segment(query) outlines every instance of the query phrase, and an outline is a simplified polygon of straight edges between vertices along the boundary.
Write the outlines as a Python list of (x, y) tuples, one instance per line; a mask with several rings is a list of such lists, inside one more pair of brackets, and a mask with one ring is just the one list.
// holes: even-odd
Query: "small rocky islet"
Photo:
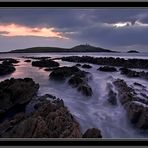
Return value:
[[(35, 83), (32, 78), (16, 79), (12, 78), (0, 82), (0, 97), (1, 101), (0, 108), (0, 137), (3, 138), (102, 138), (103, 136), (100, 129), (94, 128), (87, 129), (84, 133), (81, 132), (81, 128), (79, 124), (64, 104), (63, 100), (49, 94), (42, 96), (38, 96), (37, 93), (39, 88), (39, 84)], [(65, 82), (74, 89), (75, 89), (83, 95), (89, 97), (93, 96), (93, 90), (88, 82), (92, 80), (92, 74), (89, 72), (80, 69), (89, 69), (93, 66), (86, 64), (81, 63), (86, 63), (101, 65), (106, 65), (99, 68), (95, 69), (104, 72), (120, 72), (121, 75), (124, 75), (130, 78), (143, 78), (147, 81), (148, 73), (143, 71), (138, 72), (128, 68), (143, 68), (147, 69), (148, 67), (147, 63), (146, 63), (140, 67), (140, 66), (145, 60), (136, 59), (126, 60), (126, 65), (123, 59), (117, 58), (100, 58), (105, 60), (100, 64), (100, 59), (89, 57), (88, 59), (85, 57), (62, 57), (61, 60), (65, 61), (74, 62), (78, 63), (74, 66), (69, 67), (67, 66), (62, 66), (61, 68), (59, 63), (49, 58), (50, 57), (40, 58), (30, 57), (30, 59), (23, 61), (36, 67), (44, 67), (46, 72), (50, 70), (49, 79), (53, 81)], [(129, 120), (136, 128), (143, 129), (148, 129), (148, 111), (147, 104), (148, 106), (147, 94), (141, 92), (141, 96), (137, 95), (133, 87), (129, 86), (123, 79), (116, 79), (111, 83), (107, 83), (108, 97), (108, 103), (115, 106), (118, 105), (118, 100), (124, 108), (127, 114)], [(15, 63), (19, 63), (19, 61), (14, 59), (1, 59), (2, 63), (0, 65), (0, 76), (12, 73), (15, 71)], [(142, 84), (136, 82), (132, 85), (144, 88)], [(117, 69), (117, 68), (112, 66), (121, 66), (122, 68)], [(135, 60), (134, 67), (131, 63)], [(109, 64), (108, 60), (112, 59)], [(36, 61), (29, 60), (31, 59), (36, 60)]]

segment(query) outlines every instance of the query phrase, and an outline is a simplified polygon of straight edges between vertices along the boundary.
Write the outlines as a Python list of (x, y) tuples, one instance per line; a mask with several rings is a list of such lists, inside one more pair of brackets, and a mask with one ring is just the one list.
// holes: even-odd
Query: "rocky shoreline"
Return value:
[[(37, 93), (39, 89), (39, 84), (35, 82), (32, 78), (20, 78), (16, 79), (12, 78), (0, 82), (0, 97), (1, 101), (0, 106), (0, 138), (101, 138), (103, 137), (100, 129), (94, 128), (88, 129), (82, 134), (80, 125), (69, 111), (67, 107), (64, 104), (63, 100), (49, 94), (38, 96)], [(86, 56), (82, 57), (74, 56), (66, 57), (58, 58), (64, 61), (73, 62), (78, 63), (73, 66), (60, 66), (60, 64), (52, 59), (48, 57), (31, 57), (25, 58), (24, 62), (40, 68), (45, 68), (44, 70), (50, 72), (49, 77), (50, 80), (68, 84), (71, 88), (77, 90), (81, 95), (91, 99), (94, 93), (94, 91), (89, 82), (93, 81), (92, 73), (85, 71), (95, 67), (91, 65), (87, 63), (101, 65), (97, 70), (105, 74), (106, 72), (110, 73), (115, 72), (120, 72), (121, 75), (124, 75), (129, 78), (141, 78), (148, 81), (148, 72), (142, 71), (136, 71), (128, 68), (141, 68), (148, 69), (147, 60), (137, 59), (130, 59), (126, 60), (121, 58), (95, 58)], [(129, 86), (125, 80), (119, 79), (114, 79), (114, 81), (107, 83), (106, 87), (107, 91), (107, 100), (109, 104), (113, 106), (117, 106), (119, 102), (125, 110), (128, 118), (135, 127), (139, 129), (148, 129), (148, 100), (147, 91), (144, 85), (140, 83), (136, 82)], [(2, 62), (0, 65), (0, 74), (1, 76), (13, 73), (16, 69), (14, 64), (19, 63), (19, 60), (9, 58), (7, 59), (0, 59)], [(140, 88), (138, 94), (135, 87)], [(116, 68), (119, 66), (120, 68)]]
[(83, 63), (88, 63), (100, 65), (116, 66), (120, 67), (133, 68), (148, 69), (148, 60), (146, 59), (127, 59), (127, 60), (123, 58), (119, 58), (107, 57), (97, 57), (85, 56), (79, 57), (81, 56), (68, 56), (66, 57), (62, 57), (61, 60), (64, 61), (72, 62)]
[[(75, 120), (73, 116), (68, 110), (65, 106), (63, 100), (51, 95), (47, 94), (43, 96), (37, 96), (37, 92), (39, 88), (39, 84), (37, 84), (30, 78), (19, 79), (15, 79), (11, 78), (12, 79), (0, 82), (0, 90), (1, 102), (0, 107), (1, 113), (0, 120), (1, 118), (0, 128), (0, 138), (101, 138), (102, 136), (100, 130), (95, 128), (89, 129), (83, 134), (81, 131), (79, 123)], [(17, 110), (12, 115), (7, 116), (7, 114), (12, 108)], [(24, 111), (16, 109), (18, 106), (25, 107)], [(5, 114), (5, 118), (2, 118), (4, 116)]]
[[(118, 95), (120, 102), (123, 106), (127, 113), (127, 115), (130, 121), (137, 127), (141, 129), (148, 129), (148, 101), (145, 96), (144, 98), (138, 96), (134, 89), (132, 87), (128, 86), (124, 80), (118, 79), (113, 82), (114, 85), (118, 91)], [(142, 87), (142, 85), (140, 85), (138, 86)]]

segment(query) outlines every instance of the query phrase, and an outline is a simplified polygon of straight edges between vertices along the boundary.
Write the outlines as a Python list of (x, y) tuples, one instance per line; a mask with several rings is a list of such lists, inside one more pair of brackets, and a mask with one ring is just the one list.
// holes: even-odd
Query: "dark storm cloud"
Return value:
[(43, 9), (35, 8), (25, 9), (21, 9), (15, 8), (17, 9), (4, 9), (0, 10), (0, 22), (6, 22), (10, 23), (11, 22), (15, 22), (20, 24), (31, 25), (35, 26), (38, 25), (52, 25), (58, 27), (64, 28), (67, 27), (72, 28), (70, 27), (85, 26), (91, 24), (89, 23), (98, 22), (103, 22), (112, 23), (118, 21), (135, 21), (138, 19), (142, 19), (143, 21), (147, 21), (146, 17), (148, 17), (148, 10), (142, 9), (110, 9), (61, 9)]
[(84, 21), (81, 17), (81, 16), (89, 14), (91, 11), (92, 10), (79, 10), (61, 9), (37, 9), (33, 8), (35, 9), (10, 9), (12, 10), (8, 9), (0, 10), (0, 22), (10, 23), (11, 22), (15, 22), (21, 24), (30, 26), (47, 25), (51, 25), (51, 26), (63, 28), (68, 27), (82, 26), (86, 25), (87, 20)]
[(73, 34), (73, 38), (77, 38), (85, 40), (84, 41), (96, 43), (103, 45), (107, 45), (106, 44), (114, 46), (119, 45), (130, 45), (139, 43), (140, 44), (148, 44), (148, 27), (142, 27), (142, 28), (139, 26), (129, 26), (119, 28), (111, 27), (106, 27), (102, 25), (103, 26), (100, 25), (89, 28), (85, 28), (84, 30), (79, 30), (79, 33), (77, 34)]
[[(121, 8), (119, 9), (115, 8), (105, 9), (101, 8), (95, 9), (54, 9), (56, 8), (49, 9), (39, 8), (21, 9), (15, 8), (17, 9), (0, 9), (0, 23), (13, 23), (26, 26), (33, 27), (54, 27), (56, 31), (62, 32), (65, 36), (70, 38), (72, 42), (72, 40), (82, 43), (88, 42), (96, 45), (105, 47), (128, 46), (132, 46), (136, 45), (140, 46), (148, 46), (148, 9), (135, 9), (133, 8), (129, 9)], [(127, 24), (125, 26), (119, 27), (113, 26), (118, 23), (122, 23), (121, 25)]]

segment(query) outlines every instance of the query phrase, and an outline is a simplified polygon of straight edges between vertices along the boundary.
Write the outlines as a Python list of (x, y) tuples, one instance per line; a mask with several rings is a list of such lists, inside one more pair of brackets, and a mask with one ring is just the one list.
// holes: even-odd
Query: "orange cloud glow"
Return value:
[(47, 27), (49, 28), (45, 27), (41, 28), (42, 27), (38, 28), (40, 27), (29, 27), (21, 25), (15, 24), (0, 24), (0, 35), (5, 36), (11, 37), (18, 36), (30, 36), (43, 37), (47, 37), (64, 39), (69, 39), (67, 38), (63, 35), (63, 33), (55, 31), (55, 28), (51, 27)]

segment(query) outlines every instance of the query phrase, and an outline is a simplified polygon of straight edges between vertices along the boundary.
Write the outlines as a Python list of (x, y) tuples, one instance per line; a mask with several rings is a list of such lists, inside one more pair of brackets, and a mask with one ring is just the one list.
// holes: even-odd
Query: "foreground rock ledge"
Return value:
[[(38, 105), (36, 104), (35, 106), (38, 106), (35, 112), (33, 112), (30, 116), (26, 116), (24, 113), (20, 113), (16, 115), (12, 118), (8, 120), (6, 120), (2, 123), (0, 125), (0, 137), (3, 138), (83, 138), (102, 138), (101, 133), (99, 129), (92, 130), (92, 129), (88, 130), (84, 135), (81, 133), (79, 124), (73, 117), (65, 106), (63, 100), (59, 99), (47, 100), (45, 99), (50, 96), (48, 94), (37, 99), (41, 101)], [(33, 100), (31, 101), (35, 102), (37, 101)]]
[(21, 107), (30, 101), (34, 95), (35, 95), (39, 88), (39, 84), (36, 84), (31, 78), (17, 79), (12, 78), (4, 81), (0, 82), (0, 118), (8, 111), (13, 108), (14, 111), (18, 109), (21, 105)]
[(145, 99), (143, 99), (137, 96), (135, 90), (127, 85), (125, 81), (120, 79), (116, 79), (118, 80), (114, 81), (114, 85), (115, 85), (119, 95), (119, 99), (121, 103), (125, 109), (127, 113), (127, 115), (130, 121), (135, 124), (135, 126), (141, 129), (148, 129), (148, 101), (145, 97)]

